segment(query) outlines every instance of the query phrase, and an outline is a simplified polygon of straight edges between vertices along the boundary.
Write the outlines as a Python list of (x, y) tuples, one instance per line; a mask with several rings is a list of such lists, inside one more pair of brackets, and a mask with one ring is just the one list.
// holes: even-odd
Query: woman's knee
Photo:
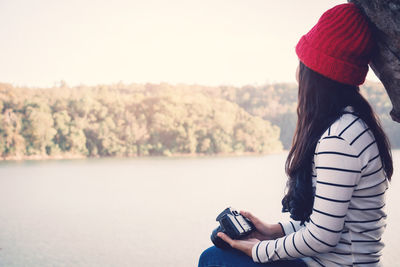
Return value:
[(204, 267), (208, 266), (207, 263), (211, 261), (209, 260), (215, 255), (217, 247), (213, 246), (205, 250), (204, 250), (200, 256), (199, 260), (198, 267)]

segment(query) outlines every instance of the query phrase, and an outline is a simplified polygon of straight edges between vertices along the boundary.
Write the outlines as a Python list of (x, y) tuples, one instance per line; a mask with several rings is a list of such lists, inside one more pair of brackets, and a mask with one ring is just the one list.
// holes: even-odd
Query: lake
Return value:
[[(264, 156), (201, 158), (157, 158), (72, 160), (0, 162), (0, 266), (19, 267), (75, 266), (82, 267), (129, 266), (180, 267), (197, 266), (198, 257), (204, 249), (212, 245), (209, 236), (217, 224), (215, 217), (228, 206), (251, 211), (266, 221), (276, 222), (287, 217), (281, 214), (280, 201), (282, 197), (285, 183), (284, 164), (287, 153)], [(400, 239), (400, 210), (394, 204), (400, 200), (400, 171), (400, 150), (394, 151), (395, 170), (392, 186), (388, 192), (388, 225), (383, 239), (386, 244), (383, 261), (386, 266), (396, 266), (400, 261), (397, 244)]]

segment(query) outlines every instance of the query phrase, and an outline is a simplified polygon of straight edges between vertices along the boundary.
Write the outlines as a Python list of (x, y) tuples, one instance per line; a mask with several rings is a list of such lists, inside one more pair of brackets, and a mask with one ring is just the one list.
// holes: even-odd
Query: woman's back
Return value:
[[(339, 220), (344, 216), (344, 226), (337, 246), (333, 247), (332, 251), (315, 257), (321, 263), (330, 267), (334, 261), (340, 265), (359, 265), (364, 263), (370, 266), (378, 265), (382, 250), (384, 246), (381, 237), (386, 225), (385, 200), (385, 193), (388, 187), (388, 181), (385, 175), (375, 138), (364, 121), (354, 114), (346, 113), (336, 121), (330, 127), (321, 137), (316, 149), (313, 167), (313, 179), (314, 185), (318, 185), (316, 195), (317, 200), (311, 218), (323, 223), (324, 231), (335, 231), (329, 223), (336, 224), (335, 218)], [(328, 210), (344, 210), (348, 208), (346, 214), (331, 214)], [(351, 150), (342, 151), (340, 142), (346, 142)], [(348, 172), (359, 176), (354, 180), (347, 180)], [(353, 111), (352, 106), (344, 109), (349, 112)], [(320, 147), (321, 140), (325, 141)]]

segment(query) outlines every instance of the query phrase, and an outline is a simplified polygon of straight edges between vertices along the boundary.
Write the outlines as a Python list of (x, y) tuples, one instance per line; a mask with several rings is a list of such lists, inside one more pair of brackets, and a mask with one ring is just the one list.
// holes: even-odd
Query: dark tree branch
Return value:
[(393, 108), (390, 114), (393, 120), (400, 123), (400, 0), (349, 0), (349, 2), (353, 2), (359, 7), (369, 20), (372, 26), (374, 32), (374, 36), (377, 41), (377, 47), (370, 64), (371, 67), (384, 86), (388, 94), (393, 106)]

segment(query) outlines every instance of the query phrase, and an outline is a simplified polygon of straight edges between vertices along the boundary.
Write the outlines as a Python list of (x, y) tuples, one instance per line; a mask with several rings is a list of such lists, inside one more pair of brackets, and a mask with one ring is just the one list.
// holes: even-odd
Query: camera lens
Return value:
[(223, 232), (221, 227), (219, 226), (212, 232), (211, 236), (211, 240), (216, 247), (220, 248), (225, 249), (230, 247), (230, 245), (217, 236), (218, 231), (219, 232)]

